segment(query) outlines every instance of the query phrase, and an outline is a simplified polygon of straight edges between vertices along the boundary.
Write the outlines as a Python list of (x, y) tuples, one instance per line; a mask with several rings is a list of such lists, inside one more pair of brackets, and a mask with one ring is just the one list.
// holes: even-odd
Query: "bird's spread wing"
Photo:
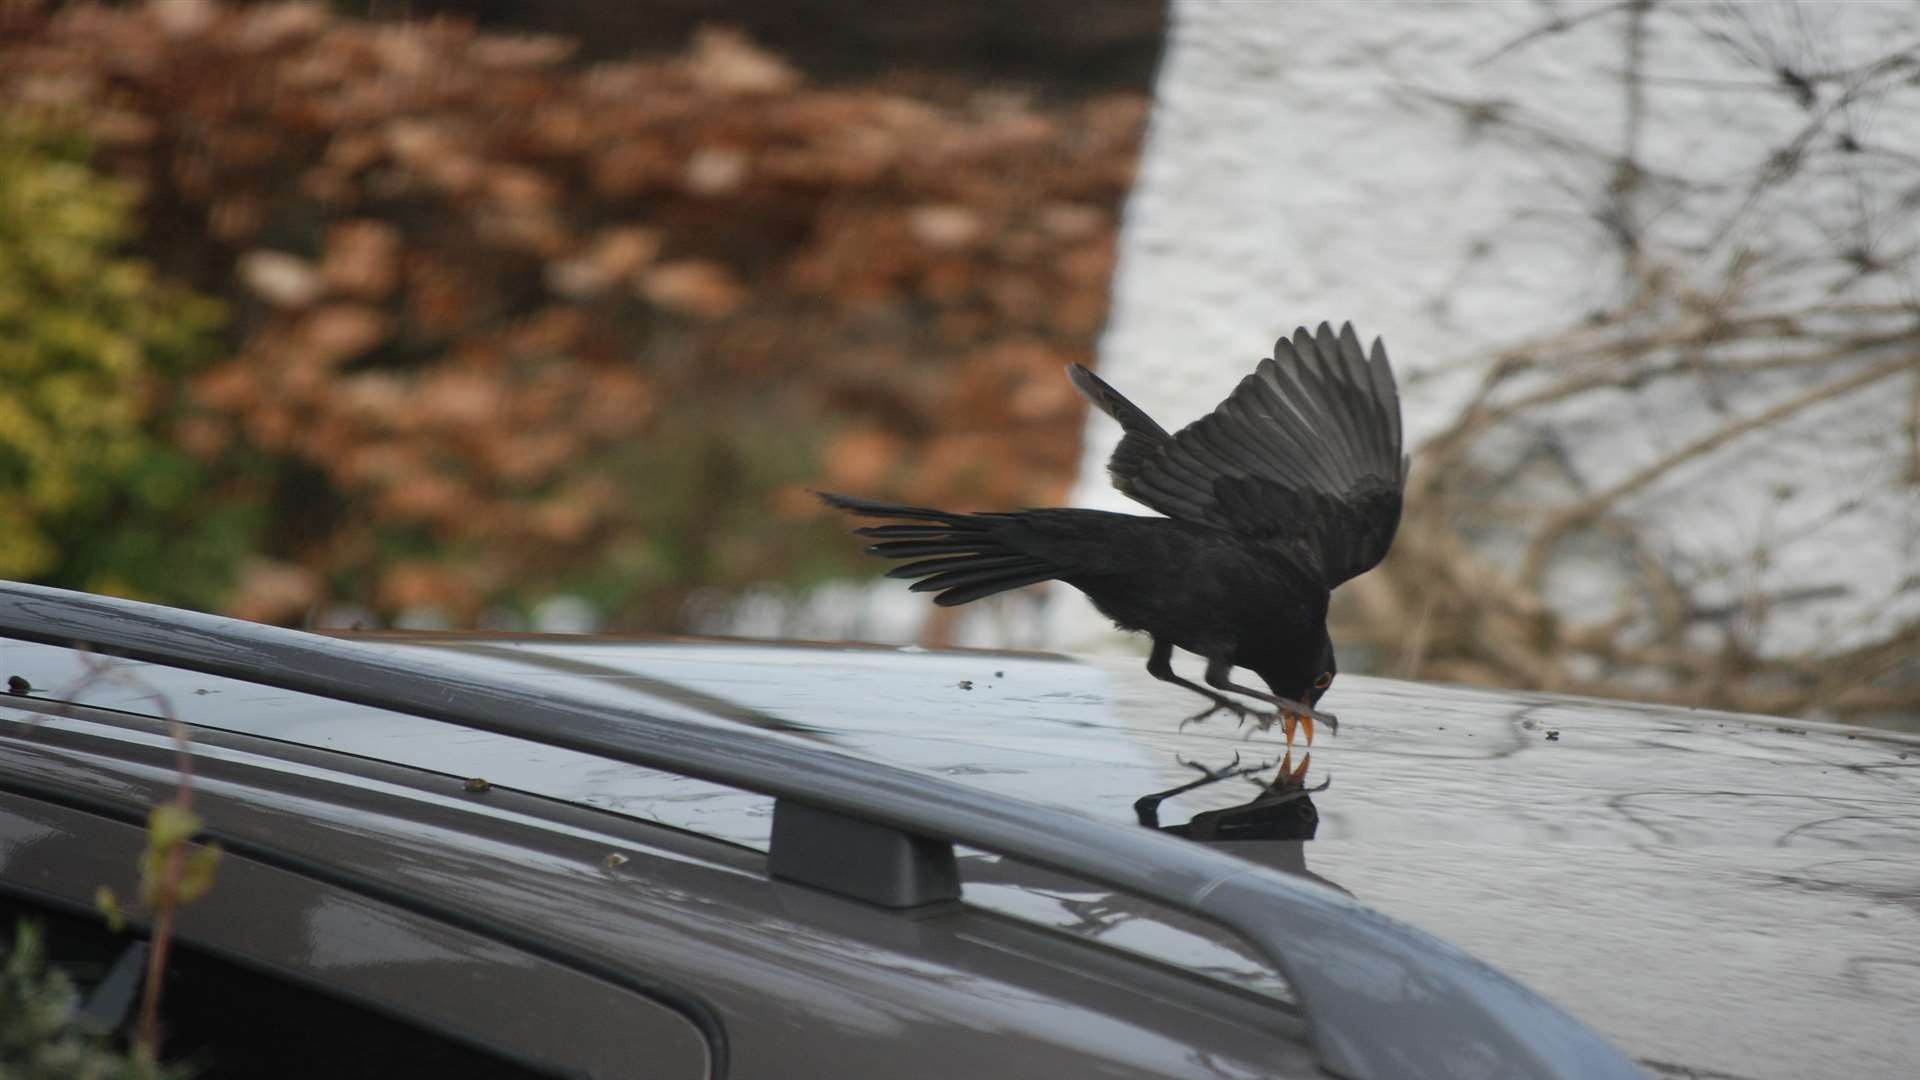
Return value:
[(1132, 477), (1171, 437), (1158, 423), (1086, 367), (1077, 363), (1068, 366), (1069, 377), (1078, 391), (1123, 427), (1123, 437), (1109, 460), (1109, 470), (1119, 490), (1127, 491), (1121, 476)]
[(1313, 335), (1303, 328), (1276, 343), (1274, 357), (1261, 362), (1213, 412), (1171, 436), (1091, 372), (1075, 367), (1072, 380), (1088, 398), (1121, 423), (1126, 434), (1108, 464), (1116, 489), (1168, 516), (1211, 525), (1284, 548), (1331, 587), (1369, 569), (1384, 557), (1398, 528), (1406, 472), (1397, 389), (1383, 346), (1377, 339), (1367, 354), (1349, 323), (1337, 335), (1324, 322)]

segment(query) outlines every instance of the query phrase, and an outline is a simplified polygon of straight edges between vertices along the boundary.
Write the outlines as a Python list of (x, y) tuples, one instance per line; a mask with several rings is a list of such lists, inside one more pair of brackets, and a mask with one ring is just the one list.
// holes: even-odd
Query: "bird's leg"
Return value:
[(1337, 734), (1339, 720), (1331, 714), (1319, 711), (1303, 700), (1295, 701), (1282, 698), (1232, 682), (1230, 675), (1232, 664), (1223, 660), (1211, 659), (1204, 678), (1210, 686), (1243, 694), (1274, 705), (1280, 713), (1274, 718), (1262, 718), (1264, 727), (1269, 726), (1274, 719), (1282, 720), (1288, 746), (1291, 746), (1296, 726), (1303, 726), (1308, 744), (1311, 745), (1315, 721), (1322, 723)]
[(1207, 698), (1213, 702), (1210, 707), (1181, 721), (1180, 728), (1202, 720), (1223, 709), (1231, 712), (1243, 722), (1252, 711), (1245, 706), (1177, 675), (1171, 667), (1170, 659), (1173, 647), (1171, 642), (1156, 638), (1147, 664), (1147, 672), (1157, 679), (1186, 688)]
[(1183, 730), (1187, 725), (1202, 721), (1214, 714), (1223, 710), (1232, 713), (1242, 724), (1248, 716), (1257, 715), (1255, 711), (1242, 704), (1220, 695), (1216, 695), (1194, 687), (1199, 692), (1205, 694), (1213, 703), (1208, 707), (1183, 719), (1178, 727)]
[(1197, 780), (1137, 799), (1134, 806), (1139, 824), (1158, 829), (1158, 806), (1166, 799), (1225, 779), (1258, 773), (1273, 765), (1270, 761), (1248, 766), (1240, 766), (1240, 754), (1236, 749), (1232, 762), (1217, 769), (1209, 769), (1202, 765), (1176, 756), (1176, 761), (1183, 766), (1200, 771), (1201, 777)]

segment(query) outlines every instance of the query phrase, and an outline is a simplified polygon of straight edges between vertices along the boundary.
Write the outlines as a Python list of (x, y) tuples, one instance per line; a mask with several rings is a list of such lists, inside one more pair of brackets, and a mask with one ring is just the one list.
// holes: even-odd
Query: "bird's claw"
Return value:
[(1211, 706), (1182, 720), (1179, 726), (1180, 731), (1190, 724), (1201, 722), (1215, 713), (1225, 710), (1232, 713), (1243, 724), (1250, 715), (1257, 715), (1249, 708), (1231, 700), (1223, 698), (1216, 700)]

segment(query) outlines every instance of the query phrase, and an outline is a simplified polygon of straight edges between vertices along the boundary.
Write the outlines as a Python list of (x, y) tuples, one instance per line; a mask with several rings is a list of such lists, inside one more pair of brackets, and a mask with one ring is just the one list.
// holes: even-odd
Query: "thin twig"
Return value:
[[(176, 842), (167, 848), (155, 895), (153, 922), (149, 937), (150, 947), (135, 1035), (136, 1043), (147, 1048), (157, 1060), (159, 1049), (159, 1008), (181, 885), (185, 872), (185, 844)], [(172, 803), (182, 811), (191, 811), (194, 775), (191, 745), (186, 726), (180, 721), (168, 695), (151, 686), (122, 665), (81, 648), (79, 652), (83, 674), (77, 686), (59, 695), (70, 701), (88, 683), (113, 683), (139, 692), (142, 699), (151, 702), (164, 721), (173, 744), (178, 778)]]
[(1901, 356), (1836, 381), (1813, 388), (1746, 419), (1725, 426), (1644, 467), (1614, 485), (1554, 515), (1541, 528), (1524, 559), (1519, 579), (1530, 584), (1537, 582), (1550, 550), (1568, 530), (1590, 519), (1684, 463), (1711, 452), (1745, 434), (1776, 423), (1811, 406), (1853, 392), (1901, 372), (1920, 370), (1920, 354)]
[(1558, 15), (1536, 27), (1504, 43), (1471, 63), (1470, 67), (1481, 67), (1511, 52), (1544, 38), (1564, 33), (1586, 23), (1625, 10), (1639, 10), (1651, 6), (1647, 0), (1620, 0), (1615, 3), (1588, 9), (1574, 16)]

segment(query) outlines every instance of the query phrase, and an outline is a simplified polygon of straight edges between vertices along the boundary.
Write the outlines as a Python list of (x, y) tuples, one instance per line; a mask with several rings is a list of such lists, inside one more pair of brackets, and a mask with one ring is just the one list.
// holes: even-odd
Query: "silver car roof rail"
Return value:
[[(1252, 944), (1289, 982), (1310, 1032), (1311, 1047), (1322, 1069), (1349, 1080), (1501, 1076), (1552, 1078), (1643, 1077), (1631, 1061), (1557, 1006), (1459, 950), (1330, 890), (1184, 839), (969, 788), (944, 778), (851, 757), (807, 741), (676, 721), (487, 677), (419, 653), (164, 607), (18, 583), (0, 582), (0, 636), (52, 645), (82, 645), (110, 654), (392, 711), (738, 787), (818, 811), (822, 820), (851, 819), (906, 835), (924, 852), (927, 844), (972, 846), (1142, 897), (1217, 924)], [(777, 829), (769, 865), (794, 863)]]

